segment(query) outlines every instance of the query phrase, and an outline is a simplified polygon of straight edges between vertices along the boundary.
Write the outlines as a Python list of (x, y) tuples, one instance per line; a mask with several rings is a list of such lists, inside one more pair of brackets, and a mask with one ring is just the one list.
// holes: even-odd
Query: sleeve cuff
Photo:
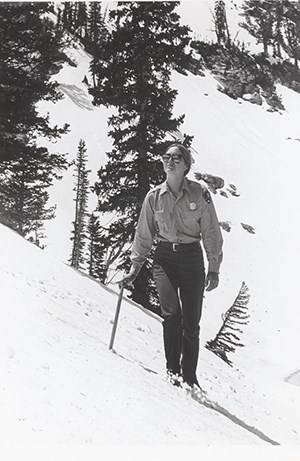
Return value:
[(220, 265), (221, 264), (215, 261), (209, 261), (208, 268), (208, 272), (212, 272), (219, 273)]
[(133, 262), (132, 265), (131, 270), (130, 272), (136, 275), (138, 275), (144, 263), (139, 263)]

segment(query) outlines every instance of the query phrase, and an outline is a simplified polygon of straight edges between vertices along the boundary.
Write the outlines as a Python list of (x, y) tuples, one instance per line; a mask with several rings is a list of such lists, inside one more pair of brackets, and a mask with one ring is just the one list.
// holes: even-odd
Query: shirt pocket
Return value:
[(182, 214), (182, 222), (186, 233), (195, 237), (199, 237), (201, 228), (200, 227), (200, 214), (199, 214), (196, 209), (195, 211), (183, 211)]

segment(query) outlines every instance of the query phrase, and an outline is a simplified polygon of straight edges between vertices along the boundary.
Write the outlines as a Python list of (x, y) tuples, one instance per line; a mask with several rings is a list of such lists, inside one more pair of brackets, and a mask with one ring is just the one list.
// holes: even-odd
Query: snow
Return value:
[[(205, 77), (173, 73), (172, 85), (178, 92), (173, 115), (185, 113), (185, 121), (181, 131), (194, 135), (195, 163), (189, 176), (198, 171), (224, 177), (227, 192), (231, 184), (236, 186), (239, 197), (213, 195), (220, 221), (229, 221), (232, 229), (224, 234), (224, 258), (219, 289), (205, 295), (203, 316), (201, 322), (201, 352), (197, 378), (210, 397), (248, 425), (256, 428), (282, 445), (275, 448), (230, 419), (200, 405), (180, 390), (170, 385), (165, 376), (161, 321), (154, 316), (147, 314), (131, 302), (123, 300), (113, 354), (108, 348), (117, 299), (117, 288), (109, 289), (66, 266), (71, 249), (71, 223), (73, 219), (73, 185), (72, 168), (51, 189), (51, 203), (57, 203), (57, 217), (47, 224), (47, 247), (42, 251), (5, 227), (0, 226), (0, 277), (2, 317), (0, 325), (1, 376), (0, 397), (0, 419), (2, 459), (24, 459), (34, 446), (36, 459), (55, 459), (50, 450), (57, 450), (62, 459), (99, 459), (99, 452), (106, 459), (168, 458), (179, 459), (195, 456), (251, 459), (297, 460), (300, 440), (299, 333), (298, 285), (299, 237), (298, 175), (300, 170), (299, 141), (300, 94), (278, 85), (286, 111), (274, 113), (243, 100), (234, 101), (217, 90), (218, 82), (207, 71)], [(66, 97), (56, 104), (41, 103), (39, 107), (56, 124), (70, 123), (70, 132), (54, 144), (48, 144), (51, 151), (68, 152), (70, 160), (75, 158), (80, 137), (87, 142), (91, 185), (95, 181), (97, 169), (106, 162), (105, 153), (112, 147), (106, 122), (113, 110), (94, 107), (82, 79), (87, 75), (90, 57), (78, 46), (70, 51), (78, 66), (65, 65), (56, 77)], [(222, 322), (221, 316), (232, 304), (243, 281), (248, 285), (251, 296), (249, 306), (250, 322), (244, 329), (242, 340), (245, 346), (230, 356), (234, 365), (232, 369), (203, 346), (214, 337)], [(197, 20), (196, 10), (186, 8), (186, 18)], [(256, 234), (249, 234), (240, 223), (252, 225)], [(197, 10), (206, 2), (191, 2)], [(95, 197), (91, 195), (90, 209), (95, 206)], [(208, 24), (207, 8), (202, 20)]]
[[(1, 408), (0, 425), (1, 433), (5, 435), (5, 446), (12, 449), (17, 437), (19, 446), (37, 445), (42, 446), (93, 446), (126, 444), (161, 445), (236, 445), (264, 446), (264, 441), (213, 411), (205, 408), (185, 395), (184, 391), (171, 386), (165, 378), (160, 319), (152, 314), (147, 314), (131, 303), (123, 301), (113, 353), (108, 348), (117, 297), (115, 293), (69, 267), (23, 239), (14, 232), (2, 226), (0, 230), (1, 260), (0, 264), (3, 317), (0, 327), (1, 375), (0, 404)], [(300, 400), (298, 389), (278, 380), (267, 372), (262, 380), (250, 366), (245, 369), (231, 369), (204, 348), (199, 366), (201, 382), (211, 398), (216, 400), (233, 414), (280, 442), (299, 443), (299, 418), (291, 406)], [(288, 389), (290, 394), (283, 404), (279, 396)]]

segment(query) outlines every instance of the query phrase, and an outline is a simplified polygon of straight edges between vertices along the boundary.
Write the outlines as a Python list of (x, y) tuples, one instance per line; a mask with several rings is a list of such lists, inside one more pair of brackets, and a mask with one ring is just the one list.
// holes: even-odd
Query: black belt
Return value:
[(166, 248), (175, 252), (184, 253), (189, 253), (194, 251), (200, 248), (200, 242), (198, 241), (190, 243), (185, 244), (183, 243), (176, 243), (161, 241), (157, 244), (160, 246)]

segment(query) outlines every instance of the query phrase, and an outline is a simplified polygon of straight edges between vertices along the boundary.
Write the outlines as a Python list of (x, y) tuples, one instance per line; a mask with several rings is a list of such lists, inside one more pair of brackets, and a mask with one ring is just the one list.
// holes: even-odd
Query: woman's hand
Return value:
[(131, 270), (128, 274), (123, 277), (118, 283), (119, 289), (128, 287), (128, 286), (132, 285), (132, 284), (136, 278), (138, 274), (138, 272), (134, 271)]
[(206, 291), (211, 291), (217, 287), (219, 283), (219, 274), (215, 272), (208, 272), (205, 285), (206, 287)]

